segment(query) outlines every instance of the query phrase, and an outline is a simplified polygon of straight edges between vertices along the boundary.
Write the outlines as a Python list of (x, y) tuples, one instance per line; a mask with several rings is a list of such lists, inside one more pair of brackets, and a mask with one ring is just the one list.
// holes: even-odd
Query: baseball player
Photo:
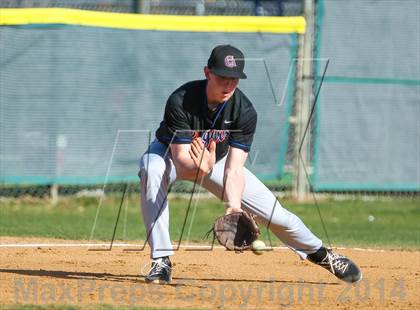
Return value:
[(152, 264), (145, 282), (167, 283), (171, 281), (172, 266), (169, 257), (174, 254), (169, 234), (169, 212), (167, 194), (170, 184), (176, 180), (189, 180), (198, 183), (223, 201), (226, 206), (226, 213), (246, 211), (256, 216), (257, 223), (267, 226), (281, 241), (301, 257), (323, 267), (345, 282), (355, 282), (361, 280), (361, 271), (351, 260), (324, 247), (322, 241), (313, 234), (296, 215), (283, 208), (272, 193), (254, 174), (244, 167), (256, 128), (257, 114), (251, 102), (238, 87), (239, 79), (247, 79), (244, 70), (245, 60), (242, 51), (230, 45), (220, 45), (213, 49), (204, 70), (205, 79), (186, 83), (174, 91), (167, 100), (163, 120), (156, 132), (156, 137), (141, 158), (139, 175), (141, 179), (141, 207), (145, 226), (151, 251)]

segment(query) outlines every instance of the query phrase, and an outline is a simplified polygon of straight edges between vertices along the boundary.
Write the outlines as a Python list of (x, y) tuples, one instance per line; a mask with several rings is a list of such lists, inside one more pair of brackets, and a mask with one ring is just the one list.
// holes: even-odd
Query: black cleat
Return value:
[(308, 260), (326, 269), (336, 276), (340, 280), (350, 283), (354, 283), (359, 281), (362, 279), (362, 275), (361, 271), (357, 265), (352, 261), (348, 258), (339, 254), (335, 253), (330, 249), (325, 249), (326, 253), (323, 259), (319, 260), (314, 259), (311, 255), (308, 255)]
[(166, 284), (170, 283), (172, 279), (171, 275), (172, 269), (172, 265), (168, 257), (162, 257), (160, 258), (154, 259), (152, 262), (151, 268), (148, 274), (145, 278), (146, 283), (151, 283)]

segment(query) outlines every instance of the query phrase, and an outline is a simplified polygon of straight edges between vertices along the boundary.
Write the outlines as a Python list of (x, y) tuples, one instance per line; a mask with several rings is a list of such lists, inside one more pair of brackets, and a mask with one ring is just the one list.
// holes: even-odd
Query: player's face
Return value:
[(208, 81), (207, 84), (207, 95), (209, 103), (220, 103), (226, 101), (231, 98), (234, 92), (237, 87), (239, 82), (238, 78), (225, 77), (216, 75), (212, 73), (208, 70), (205, 70), (206, 76)]

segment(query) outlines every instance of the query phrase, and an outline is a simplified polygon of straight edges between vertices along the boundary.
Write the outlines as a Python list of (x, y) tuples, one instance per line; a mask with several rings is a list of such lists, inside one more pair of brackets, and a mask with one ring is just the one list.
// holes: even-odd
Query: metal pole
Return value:
[(150, 0), (137, 0), (138, 4), (138, 12), (142, 14), (149, 14), (150, 12)]
[(309, 118), (311, 105), (313, 98), (313, 60), (314, 34), (314, 0), (305, 0), (304, 5), (304, 14), (306, 22), (306, 30), (305, 34), (299, 36), (298, 42), (299, 44), (297, 66), (297, 88), (295, 100), (295, 117), (296, 121), (295, 132), (295, 141), (294, 170), (295, 174), (294, 178), (293, 195), (298, 201), (302, 201), (306, 199), (309, 193), (310, 188), (305, 175), (305, 167), (310, 172), (310, 142), (311, 138), (310, 131), (307, 133), (300, 152), (298, 147), (302, 142), (305, 128)]
[(57, 184), (52, 184), (50, 190), (51, 203), (54, 207), (58, 205), (59, 197), (59, 185)]
[(198, 0), (196, 3), (195, 11), (196, 15), (203, 16), (201, 15), (205, 15), (206, 8), (205, 7), (205, 1), (203, 0)]

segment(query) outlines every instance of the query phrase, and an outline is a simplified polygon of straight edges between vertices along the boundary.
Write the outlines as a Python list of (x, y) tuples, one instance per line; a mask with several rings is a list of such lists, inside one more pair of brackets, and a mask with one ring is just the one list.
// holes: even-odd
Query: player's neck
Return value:
[(221, 104), (223, 104), (223, 100), (221, 103), (218, 99), (213, 98), (211, 91), (209, 91), (209, 88), (207, 83), (206, 90), (206, 95), (207, 103), (209, 107), (210, 110), (212, 106), (213, 107), (217, 109), (217, 107)]
[(216, 111), (218, 108), (220, 104), (212, 104), (208, 103), (208, 105), (207, 105), (209, 110), (212, 112)]

